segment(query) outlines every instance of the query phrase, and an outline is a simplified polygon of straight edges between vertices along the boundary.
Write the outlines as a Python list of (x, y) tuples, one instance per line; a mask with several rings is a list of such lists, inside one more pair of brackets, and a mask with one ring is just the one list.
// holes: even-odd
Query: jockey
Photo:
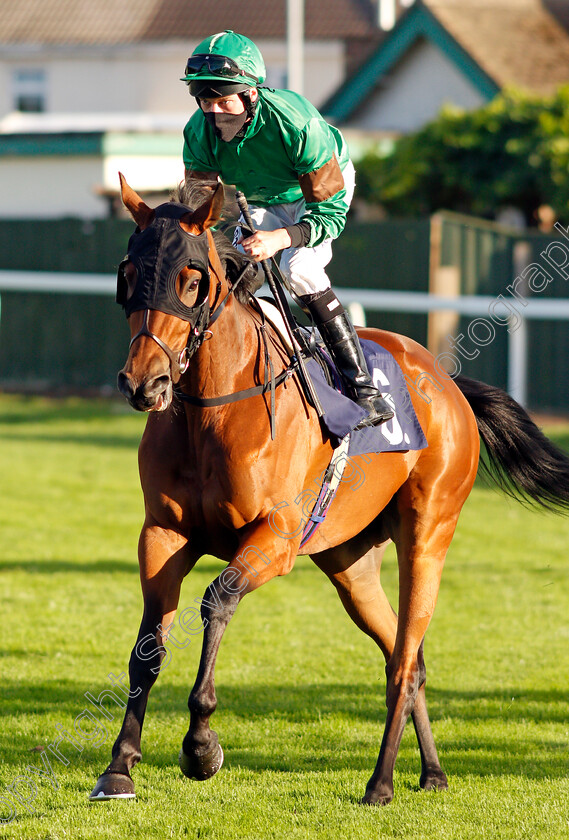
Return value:
[(337, 129), (327, 124), (318, 111), (302, 96), (291, 91), (260, 88), (266, 74), (264, 60), (256, 45), (246, 37), (228, 30), (208, 37), (197, 46), (187, 63), (183, 80), (200, 106), (184, 128), (184, 159), (187, 179), (214, 179), (218, 177), (244, 192), (251, 204), (251, 216), (258, 231), (245, 238), (237, 232), (235, 242), (258, 263), (282, 250), (280, 269), (313, 318), (347, 386), (349, 395), (368, 413), (360, 425), (376, 425), (390, 419), (394, 413), (372, 382), (355, 329), (333, 290), (325, 269), (332, 256), (331, 244), (344, 228), (355, 184), (354, 168), (344, 139)]

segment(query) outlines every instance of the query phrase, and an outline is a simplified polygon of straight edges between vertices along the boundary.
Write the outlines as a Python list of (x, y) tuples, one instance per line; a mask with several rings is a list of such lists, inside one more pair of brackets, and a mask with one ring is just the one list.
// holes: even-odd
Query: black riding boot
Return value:
[(360, 423), (358, 427), (378, 425), (394, 417), (394, 412), (373, 384), (358, 337), (348, 315), (332, 290), (301, 297), (302, 302), (306, 305), (347, 387), (350, 397), (369, 414)]

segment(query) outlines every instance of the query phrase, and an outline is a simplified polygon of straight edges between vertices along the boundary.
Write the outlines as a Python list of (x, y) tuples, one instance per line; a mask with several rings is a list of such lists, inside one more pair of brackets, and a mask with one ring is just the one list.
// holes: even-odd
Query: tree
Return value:
[(531, 225), (536, 209), (543, 204), (550, 204), (561, 221), (569, 222), (569, 86), (563, 86), (555, 95), (545, 98), (512, 89), (507, 90), (482, 108), (469, 112), (450, 107), (444, 108), (436, 119), (417, 132), (400, 138), (391, 154), (383, 157), (369, 154), (358, 163), (358, 196), (368, 202), (382, 205), (387, 212), (399, 215), (423, 215), (443, 208), (491, 218), (505, 205), (518, 207)]

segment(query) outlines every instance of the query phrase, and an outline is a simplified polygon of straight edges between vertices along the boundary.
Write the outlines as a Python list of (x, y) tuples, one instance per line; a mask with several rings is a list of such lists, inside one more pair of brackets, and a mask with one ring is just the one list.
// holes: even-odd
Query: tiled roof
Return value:
[[(286, 37), (286, 0), (164, 0), (0, 0), (0, 44), (48, 43), (53, 44), (114, 44), (178, 39), (196, 41), (221, 29), (232, 29), (257, 39)], [(305, 36), (311, 39), (371, 37), (376, 31), (372, 0), (307, 0), (305, 7)]]
[(540, 0), (424, 0), (425, 4), (452, 36), (499, 86), (514, 85), (530, 89), (538, 93), (545, 94), (552, 92), (559, 84), (569, 83), (569, 35), (556, 19), (545, 10)]

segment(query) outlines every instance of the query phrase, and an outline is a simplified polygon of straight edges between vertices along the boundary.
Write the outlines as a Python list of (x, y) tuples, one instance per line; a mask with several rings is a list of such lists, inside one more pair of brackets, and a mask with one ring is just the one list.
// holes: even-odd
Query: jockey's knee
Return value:
[(284, 250), (281, 257), (280, 270), (289, 281), (294, 292), (300, 296), (310, 295), (330, 289), (331, 284), (322, 264), (317, 258), (312, 249), (306, 248)]

